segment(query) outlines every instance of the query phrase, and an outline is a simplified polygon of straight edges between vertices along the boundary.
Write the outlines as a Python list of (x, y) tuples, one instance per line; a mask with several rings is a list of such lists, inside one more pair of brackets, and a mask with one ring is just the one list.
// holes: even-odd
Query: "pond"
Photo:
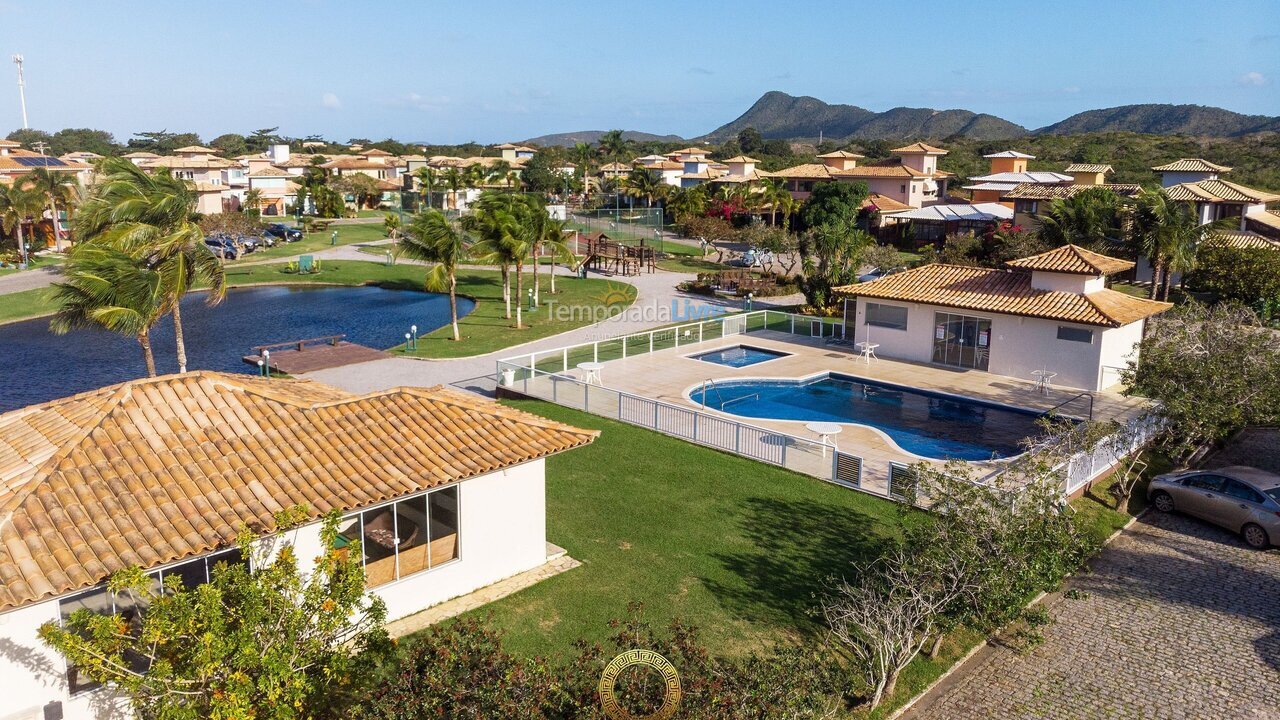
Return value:
[[(210, 308), (200, 293), (190, 295), (181, 303), (189, 368), (236, 372), (257, 372), (257, 368), (242, 362), (253, 346), (344, 333), (351, 342), (385, 350), (400, 344), (411, 325), (417, 324), (420, 336), (449, 323), (448, 295), (373, 287), (268, 286), (229, 290), (222, 304)], [(146, 370), (137, 341), (98, 329), (78, 330), (59, 337), (48, 331), (48, 318), (39, 318), (0, 326), (0, 358), (5, 368), (5, 381), (0, 386), (0, 413), (9, 410), (144, 376)], [(158, 373), (177, 372), (172, 321), (166, 317), (151, 332)], [(475, 307), (470, 299), (457, 298), (460, 318)]]

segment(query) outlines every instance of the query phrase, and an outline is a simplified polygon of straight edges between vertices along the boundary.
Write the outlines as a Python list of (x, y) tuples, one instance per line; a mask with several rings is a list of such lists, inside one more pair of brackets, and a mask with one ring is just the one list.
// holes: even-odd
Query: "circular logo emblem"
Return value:
[[(612, 720), (667, 720), (672, 717), (678, 708), (682, 697), (682, 692), (678, 673), (675, 667), (665, 658), (659, 654), (651, 651), (634, 649), (624, 652), (613, 658), (603, 671), (598, 689), (604, 712)], [(620, 705), (617, 699), (615, 688), (620, 673), (625, 669), (634, 666), (650, 667), (662, 676), (665, 686), (665, 690), (662, 704), (656, 711), (643, 715), (636, 715)]]

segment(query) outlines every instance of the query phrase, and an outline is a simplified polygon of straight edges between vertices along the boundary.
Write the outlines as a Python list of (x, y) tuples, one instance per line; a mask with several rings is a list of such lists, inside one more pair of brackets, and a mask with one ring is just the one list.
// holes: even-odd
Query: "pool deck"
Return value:
[[(769, 379), (796, 379), (829, 371), (917, 389), (955, 395), (1043, 413), (1080, 395), (1079, 389), (1052, 388), (1045, 394), (1037, 391), (1033, 382), (983, 372), (880, 358), (865, 362), (853, 347), (828, 344), (819, 339), (766, 330), (752, 332), (605, 362), (599, 378), (604, 387), (722, 416), (748, 424), (804, 438), (818, 439), (801, 421), (771, 420), (738, 416), (702, 407), (687, 396), (705, 381), (752, 378)], [(840, 423), (843, 431), (835, 438), (841, 451), (861, 456), (866, 478), (886, 478), (890, 461), (912, 465), (922, 459), (899, 448), (878, 431), (855, 423)], [(694, 359), (688, 356), (739, 344), (790, 353), (785, 357), (739, 368)], [(1118, 386), (1112, 391), (1095, 392), (1092, 417), (1097, 420), (1115, 419), (1122, 422), (1140, 415), (1148, 401), (1122, 395)], [(1087, 398), (1072, 401), (1061, 413), (1083, 417), (1088, 410)], [(830, 457), (813, 456), (816, 474), (824, 474), (820, 465), (830, 465)], [(990, 461), (972, 463), (980, 468), (993, 470), (998, 466)], [(582, 371), (570, 368), (569, 375), (582, 376)]]

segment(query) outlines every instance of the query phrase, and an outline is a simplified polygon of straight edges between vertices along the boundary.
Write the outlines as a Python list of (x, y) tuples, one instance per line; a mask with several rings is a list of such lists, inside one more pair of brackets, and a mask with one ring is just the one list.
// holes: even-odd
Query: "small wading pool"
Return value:
[(694, 359), (725, 366), (740, 368), (788, 356), (788, 353), (744, 345), (739, 345), (705, 352), (691, 356)]
[(1013, 456), (1021, 452), (1023, 439), (1039, 435), (1038, 413), (969, 399), (909, 389), (848, 376), (830, 373), (802, 380), (740, 380), (718, 381), (694, 388), (689, 399), (710, 408), (745, 417), (814, 422), (856, 423), (879, 429), (905, 451), (926, 458), (976, 461)]

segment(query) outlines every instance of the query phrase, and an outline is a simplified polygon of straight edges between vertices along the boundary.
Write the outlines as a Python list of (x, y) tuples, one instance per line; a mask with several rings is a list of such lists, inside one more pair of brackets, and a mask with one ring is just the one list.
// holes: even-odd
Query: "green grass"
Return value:
[(53, 313), (56, 308), (50, 297), (53, 289), (47, 287), (0, 295), (0, 323), (4, 323), (36, 317)]
[(238, 260), (227, 263), (229, 267), (264, 259), (289, 257), (316, 252), (331, 247), (331, 234), (336, 229), (338, 233), (338, 245), (368, 242), (385, 239), (386, 235), (381, 224), (358, 224), (356, 225), (333, 225), (328, 231), (306, 234), (302, 240), (291, 243), (278, 242), (276, 247), (261, 249), (254, 253), (243, 256)]
[[(28, 270), (49, 266), (54, 266), (62, 264), (65, 259), (62, 255), (54, 256), (35, 256), (33, 255), (28, 265)], [(21, 272), (16, 266), (0, 267), (0, 277)]]
[(539, 654), (564, 659), (575, 656), (574, 639), (602, 640), (610, 635), (609, 620), (624, 615), (628, 601), (644, 601), (646, 616), (658, 626), (677, 616), (702, 628), (707, 645), (716, 653), (738, 656), (779, 640), (812, 640), (818, 628), (809, 612), (826, 576), (843, 571), (851, 561), (880, 551), (884, 542), (899, 535), (900, 511), (891, 503), (788, 471), (721, 453), (646, 430), (542, 402), (520, 400), (509, 404), (558, 420), (604, 432), (592, 446), (549, 458), (547, 469), (548, 540), (562, 546), (584, 565), (478, 610), (507, 632), (508, 647), (518, 654)]
[(674, 272), (691, 273), (719, 272), (731, 269), (730, 266), (714, 262), (710, 259), (703, 259), (699, 256), (693, 255), (677, 255), (657, 261), (657, 266), (662, 269)]

